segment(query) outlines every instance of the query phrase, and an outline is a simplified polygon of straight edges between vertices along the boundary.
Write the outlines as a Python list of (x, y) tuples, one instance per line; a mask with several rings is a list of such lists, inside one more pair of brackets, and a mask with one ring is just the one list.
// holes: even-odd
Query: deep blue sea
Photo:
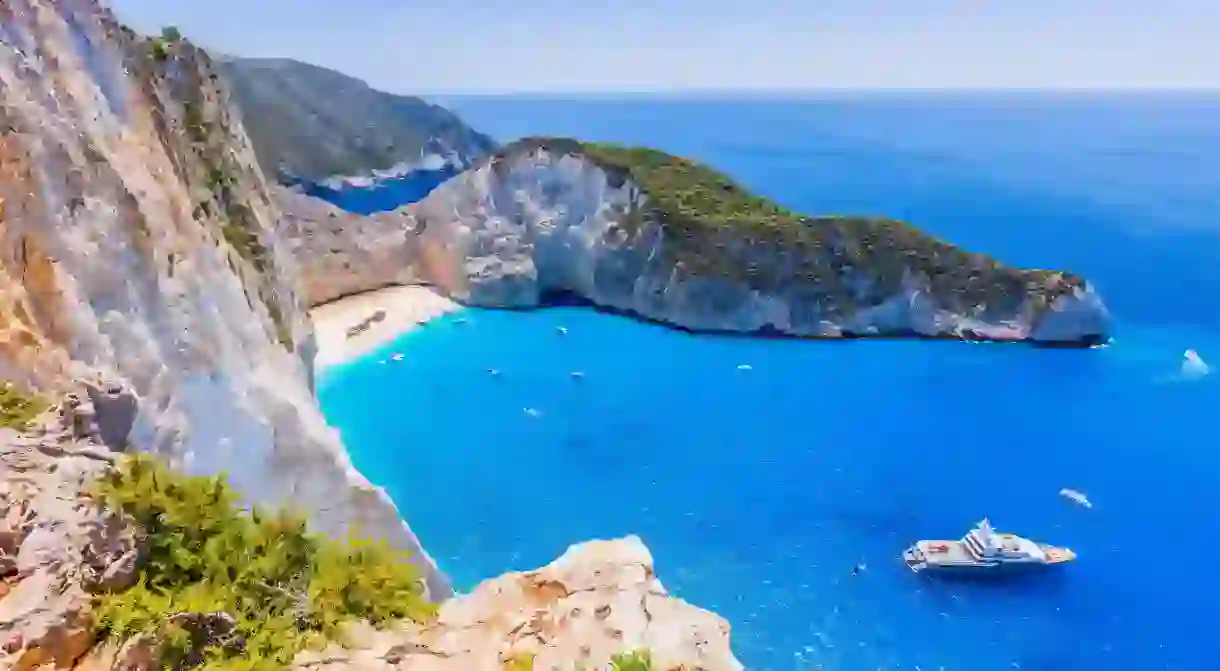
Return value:
[[(1220, 532), (1220, 374), (1190, 380), (1179, 371), (1187, 347), (1220, 366), (1220, 95), (889, 94), (786, 98), (621, 99), (467, 98), (440, 100), (501, 141), (530, 133), (650, 144), (711, 162), (748, 185), (800, 211), (890, 214), (1015, 264), (1067, 268), (1095, 280), (1119, 322), (1114, 344), (1093, 350), (1044, 350), (1024, 346), (892, 341), (808, 342), (696, 336), (575, 307), (526, 312), (466, 311), (467, 324), (444, 318), (357, 362), (323, 372), (318, 391), (329, 420), (341, 429), (357, 466), (390, 494), (438, 561), (462, 589), (507, 570), (538, 567), (581, 539), (639, 534), (654, 553), (660, 578), (672, 592), (731, 621), (735, 651), (750, 670), (1219, 670)], [(1000, 582), (949, 582), (912, 574), (897, 557), (914, 539), (959, 537), (985, 515), (999, 528), (1074, 548), (1080, 559), (1061, 573)], [(1087, 510), (1057, 496), (1063, 486), (1085, 491), (1095, 506)]]

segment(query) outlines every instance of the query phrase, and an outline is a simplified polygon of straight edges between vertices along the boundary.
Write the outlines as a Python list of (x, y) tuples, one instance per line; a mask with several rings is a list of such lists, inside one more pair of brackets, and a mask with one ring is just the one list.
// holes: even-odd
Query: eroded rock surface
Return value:
[(345, 647), (335, 645), (320, 652), (301, 653), (296, 668), (323, 671), (501, 671), (507, 661), (532, 657), (535, 669), (604, 669), (613, 655), (644, 649), (651, 651), (654, 670), (665, 671), (679, 667), (707, 671), (739, 671), (743, 668), (730, 651), (730, 626), (724, 619), (670, 596), (655, 575), (652, 556), (637, 536), (611, 541), (592, 541), (574, 546), (554, 562), (536, 571), (506, 574), (480, 584), (472, 593), (452, 598), (442, 606), (436, 623), (423, 627), (410, 626), (377, 631), (367, 627), (352, 627)]
[[(1069, 273), (1009, 269), (980, 254), (967, 254), (903, 228), (901, 241), (835, 226), (833, 219), (812, 224), (830, 229), (813, 248), (799, 248), (748, 237), (748, 226), (728, 226), (694, 235), (666, 225), (649, 210), (650, 195), (628, 177), (581, 153), (580, 144), (565, 140), (566, 149), (531, 145), (522, 141), (440, 185), (417, 204), (367, 217), (342, 212), (300, 192), (278, 191), (274, 196), (291, 215), (285, 231), (302, 266), (311, 301), (323, 301), (346, 292), (414, 282), (428, 282), (465, 304), (498, 307), (532, 307), (559, 293), (580, 296), (594, 304), (699, 331), (769, 332), (818, 337), (924, 336), (1089, 345), (1107, 340), (1110, 315), (1089, 284)], [(764, 272), (780, 279), (756, 281)], [(871, 263), (853, 263), (852, 258), (871, 258)]]
[(306, 298), (310, 305), (321, 304), (346, 295), (397, 285), (418, 284), (421, 280), (416, 265), (410, 261), (418, 256), (417, 237), (413, 218), (403, 210), (363, 216), (345, 211), (321, 199), (306, 195), (298, 189), (277, 186), (272, 188), (273, 198), (281, 211), (280, 228), (299, 264)]
[(824, 229), (810, 247), (789, 244), (779, 235), (754, 233), (749, 225), (669, 226), (649, 205), (650, 194), (619, 167), (610, 168), (575, 141), (522, 141), (438, 187), (409, 210), (420, 233), (420, 273), (461, 301), (481, 305), (528, 307), (556, 292), (572, 293), (602, 306), (696, 330), (742, 332), (770, 331), (794, 335), (828, 337), (890, 335), (937, 336), (1091, 344), (1105, 340), (1109, 326), (1106, 308), (1087, 283), (1067, 273), (1007, 269), (981, 254), (968, 254), (904, 228), (899, 240), (869, 226), (838, 226), (834, 217), (803, 224)]
[[(450, 589), (386, 496), (353, 469), (335, 431), (325, 424), (312, 393), (312, 362), (316, 349), (295, 261), (276, 226), (278, 215), (246, 135), (210, 56), (183, 39), (138, 37), (93, 0), (7, 0), (0, 4), (0, 377), (43, 392), (78, 393), (80, 431), (112, 445), (155, 451), (192, 475), (222, 472), (252, 502), (307, 510), (316, 528), (340, 535), (354, 525), (418, 556), (433, 594), (442, 599)], [(100, 376), (118, 387), (90, 389), (79, 382)]]
[(96, 505), (84, 492), (113, 465), (113, 455), (96, 443), (74, 440), (70, 431), (48, 430), (31, 436), (0, 428), (0, 669), (34, 669), (48, 663), (56, 668), (69, 668), (94, 644), (89, 613), (92, 594), (102, 591), (127, 589), (135, 578), (142, 549), (131, 522)]

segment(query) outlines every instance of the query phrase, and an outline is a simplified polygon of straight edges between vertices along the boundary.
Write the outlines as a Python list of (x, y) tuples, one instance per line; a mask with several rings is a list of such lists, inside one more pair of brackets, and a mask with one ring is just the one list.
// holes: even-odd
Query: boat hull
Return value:
[(1006, 575), (1016, 575), (1055, 570), (1068, 562), (1039, 562), (1035, 561), (1015, 562), (1005, 562), (1001, 561), (969, 563), (958, 562), (950, 563), (934, 563), (920, 557), (920, 553), (908, 549), (903, 555), (904, 564), (915, 573), (949, 575), (957, 577)]

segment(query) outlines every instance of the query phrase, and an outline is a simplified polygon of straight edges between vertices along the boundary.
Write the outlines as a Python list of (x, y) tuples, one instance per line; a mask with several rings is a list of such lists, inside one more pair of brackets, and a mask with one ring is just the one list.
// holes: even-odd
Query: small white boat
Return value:
[(1180, 367), (1181, 374), (1185, 376), (1194, 378), (1206, 376), (1211, 372), (1210, 367), (1200, 356), (1194, 349), (1187, 349), (1183, 354), (1183, 360)]
[(1061, 496), (1073, 502), (1086, 508), (1093, 508), (1092, 504), (1084, 493), (1071, 488), (1062, 488), (1059, 493)]
[(748, 364), (742, 364), (737, 366), (737, 370), (744, 371), (749, 371), (754, 370), (752, 366)]
[(528, 416), (536, 418), (541, 417), (542, 412), (537, 409), (531, 407), (523, 408), (523, 412)]
[(391, 355), (391, 360), (396, 361), (400, 361), (404, 359), (404, 355), (400, 353), (396, 353)]
[(580, 379), (585, 377), (585, 373), (582, 371), (574, 371), (570, 373), (571, 377), (575, 379)]
[(568, 328), (564, 326), (556, 326), (556, 331), (561, 335), (566, 335), (568, 332)]

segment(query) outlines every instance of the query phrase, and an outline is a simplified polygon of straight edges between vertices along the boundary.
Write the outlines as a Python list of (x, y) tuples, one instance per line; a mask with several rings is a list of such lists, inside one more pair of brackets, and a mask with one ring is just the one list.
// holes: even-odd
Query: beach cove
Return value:
[(309, 313), (315, 329), (318, 351), (314, 362), (316, 372), (357, 360), (394, 341), (403, 335), (443, 315), (458, 311), (461, 306), (426, 286), (393, 286), (372, 291), (346, 296), (312, 308)]
[[(1208, 617), (1196, 595), (1220, 593), (1220, 587), (1197, 554), (1181, 554), (1173, 572), (1131, 560), (1162, 539), (1220, 532), (1206, 511), (1215, 506), (1212, 453), (1198, 437), (1211, 435), (1210, 409), (1220, 400), (1214, 376), (1184, 376), (1183, 352), (1191, 349), (1210, 362), (1220, 348), (1211, 314), (1194, 309), (1195, 294), (1161, 290), (1172, 285), (1211, 286), (1198, 228), (1131, 241), (1125, 226), (1139, 227), (1148, 209), (1105, 209), (1106, 179), (1077, 184), (1090, 206), (1022, 178), (988, 180), (961, 165), (923, 161), (917, 152), (822, 138), (816, 157), (754, 147), (726, 147), (696, 133), (657, 136), (670, 116), (692, 114), (693, 101), (656, 105), (648, 125), (630, 121), (643, 112), (627, 103), (550, 103), (473, 101), (465, 111), (506, 138), (541, 131), (581, 133), (584, 123), (617, 140), (657, 143), (705, 159), (798, 206), (834, 211), (884, 211), (927, 223), (937, 233), (1030, 265), (1062, 264), (1097, 279), (1120, 318), (1108, 347), (1069, 351), (1002, 345), (897, 341), (814, 342), (695, 335), (577, 307), (505, 312), (471, 309), (402, 335), (373, 354), (319, 374), (319, 397), (330, 422), (342, 431), (356, 467), (388, 492), (460, 592), (503, 570), (538, 565), (575, 540), (638, 532), (656, 556), (659, 573), (670, 591), (731, 621), (734, 650), (749, 669), (817, 669), (1209, 669), (1220, 659), (1200, 625)], [(917, 538), (958, 537), (985, 515), (1000, 529), (1072, 547), (1081, 558), (1061, 575), (1014, 584), (947, 585), (910, 574), (897, 558)], [(736, 103), (703, 106), (708, 129), (820, 110), (819, 128), (835, 127), (833, 108)], [(1085, 491), (1095, 506), (1087, 510), (1058, 496), (1065, 486)], [(1071, 125), (1071, 109), (1050, 104), (1046, 124)], [(797, 121), (778, 121), (759, 133), (799, 134)], [(864, 107), (877, 117), (905, 109), (901, 100)], [(928, 145), (963, 137), (942, 129), (919, 137)], [(1204, 221), (1204, 210), (1173, 209), (1174, 220)], [(994, 166), (1012, 172), (1037, 161)], [(1110, 174), (1130, 165), (1108, 161)]]

